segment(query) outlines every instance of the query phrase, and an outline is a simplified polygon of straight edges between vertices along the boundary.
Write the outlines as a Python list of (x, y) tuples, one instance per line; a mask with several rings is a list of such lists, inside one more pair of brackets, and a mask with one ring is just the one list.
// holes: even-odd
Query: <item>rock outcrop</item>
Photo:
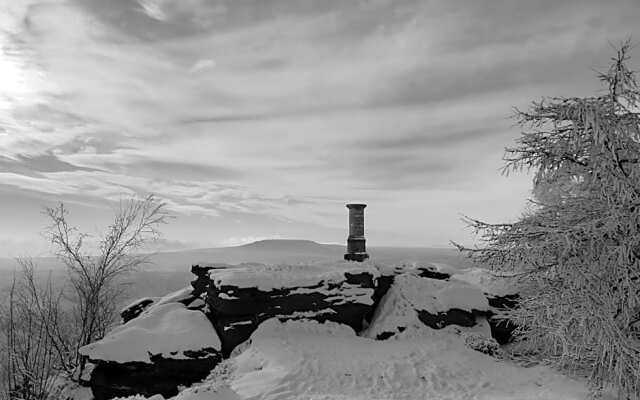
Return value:
[(383, 340), (402, 335), (431, 335), (451, 332), (461, 335), (468, 347), (493, 355), (499, 350), (498, 343), (509, 342), (514, 327), (496, 319), (495, 314), (498, 310), (517, 305), (518, 295), (489, 295), (486, 287), (477, 283), (485, 279), (483, 272), (475, 270), (453, 275), (434, 266), (413, 264), (383, 267), (368, 261), (363, 263), (342, 262), (305, 265), (221, 264), (192, 266), (192, 272), (196, 277), (191, 286), (161, 298), (145, 298), (130, 304), (121, 313), (124, 323), (112, 331), (103, 339), (82, 348), (81, 352), (89, 358), (94, 367), (89, 381), (96, 400), (139, 394), (147, 396), (158, 394), (168, 397), (176, 394), (180, 385), (187, 385), (205, 378), (222, 359), (230, 356), (235, 348), (240, 349), (263, 322), (270, 319), (284, 321), (308, 319), (323, 323), (328, 321), (350, 327), (353, 332), (366, 337)]
[(222, 359), (220, 342), (214, 328), (202, 310), (205, 305), (202, 299), (194, 296), (192, 288), (186, 288), (158, 300), (127, 322), (111, 331), (101, 340), (81, 348), (80, 353), (88, 357), (94, 366), (89, 381), (95, 400), (104, 400), (119, 396), (161, 394), (166, 397), (177, 394), (179, 385), (189, 385), (206, 377), (212, 368)]
[(452, 325), (463, 327), (472, 327), (481, 324), (486, 326), (487, 337), (489, 332), (485, 317), (490, 310), (487, 298), (480, 289), (465, 282), (452, 279), (443, 280), (421, 277), (413, 271), (408, 271), (394, 277), (394, 282), (382, 299), (366, 332), (365, 336), (383, 340), (402, 332), (409, 327), (416, 329), (421, 325), (436, 330)]
[(514, 324), (497, 317), (497, 313), (506, 309), (518, 307), (520, 297), (517, 293), (517, 281), (515, 278), (503, 277), (498, 276), (487, 269), (475, 267), (473, 268), (468, 268), (454, 275), (454, 278), (462, 280), (482, 289), (489, 302), (490, 309), (487, 315), (487, 319), (491, 328), (492, 337), (500, 344), (506, 344), (514, 340), (513, 333), (516, 328)]
[(303, 318), (315, 320), (320, 322), (331, 321), (347, 325), (357, 332), (363, 329), (363, 321), (373, 312), (375, 283), (379, 271), (370, 263), (360, 263), (340, 262), (333, 264), (323, 264), (288, 266), (282, 265), (244, 264), (228, 268), (194, 266), (192, 270), (198, 277), (193, 284), (196, 291), (203, 291), (209, 309), (208, 314), (217, 331), (222, 343), (222, 352), (225, 357), (239, 344), (247, 340), (261, 322), (275, 317), (283, 321)]
[[(386, 266), (377, 266), (380, 273), (380, 275), (377, 279), (374, 295), (374, 302), (376, 306), (379, 304), (382, 298), (388, 291), (394, 281), (396, 276), (408, 272), (414, 274), (415, 276), (443, 280), (448, 279), (452, 276), (447, 273), (439, 271), (435, 266), (428, 264), (405, 264)], [(370, 322), (373, 314), (368, 316), (367, 321)]]

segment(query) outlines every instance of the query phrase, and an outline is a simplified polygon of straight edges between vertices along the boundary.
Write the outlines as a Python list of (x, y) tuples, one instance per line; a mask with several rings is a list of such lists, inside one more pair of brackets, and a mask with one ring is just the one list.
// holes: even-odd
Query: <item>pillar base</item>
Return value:
[(369, 258), (369, 255), (366, 253), (348, 253), (344, 254), (344, 260), (349, 261), (362, 262)]

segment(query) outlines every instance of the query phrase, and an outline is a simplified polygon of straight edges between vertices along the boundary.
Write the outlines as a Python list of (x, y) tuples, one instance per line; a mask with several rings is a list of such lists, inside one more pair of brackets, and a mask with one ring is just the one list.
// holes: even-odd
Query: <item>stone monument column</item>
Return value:
[(344, 256), (344, 260), (361, 262), (369, 258), (368, 254), (366, 252), (366, 248), (364, 232), (364, 209), (367, 204), (347, 204), (346, 206), (349, 210), (349, 235), (347, 241), (347, 252)]

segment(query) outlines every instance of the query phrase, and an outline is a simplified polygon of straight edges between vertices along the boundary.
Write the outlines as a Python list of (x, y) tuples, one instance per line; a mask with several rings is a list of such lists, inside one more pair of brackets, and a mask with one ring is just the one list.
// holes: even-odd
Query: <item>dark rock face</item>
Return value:
[(510, 343), (515, 339), (513, 333), (518, 326), (509, 321), (501, 320), (491, 317), (487, 319), (491, 328), (492, 337), (495, 338), (498, 343), (502, 345)]
[(434, 329), (441, 329), (449, 325), (456, 325), (466, 327), (473, 327), (476, 323), (476, 315), (481, 315), (481, 313), (475, 311), (471, 312), (455, 308), (435, 314), (432, 314), (424, 310), (417, 310), (419, 320), (426, 325)]
[[(236, 289), (231, 293), (239, 299), (235, 300), (226, 300), (212, 296), (208, 298), (208, 303), (212, 311), (212, 319), (221, 339), (223, 356), (227, 357), (237, 345), (247, 340), (260, 323), (270, 318), (278, 317), (282, 320), (306, 318), (312, 319), (320, 322), (331, 321), (351, 326), (356, 332), (361, 330), (364, 317), (372, 311), (372, 306), (367, 304), (355, 303), (335, 304), (328, 300), (328, 296), (320, 292), (314, 293), (296, 294), (294, 289), (275, 290), (268, 292), (262, 292), (253, 288)], [(211, 293), (216, 293), (214, 288)]]
[(191, 285), (193, 288), (193, 296), (205, 296), (210, 284), (209, 272), (215, 269), (222, 269), (225, 267), (219, 266), (218, 267), (212, 266), (208, 266), (192, 265), (191, 270), (192, 274), (196, 276), (195, 280), (191, 281)]
[(166, 359), (161, 356), (151, 356), (153, 364), (149, 364), (140, 362), (120, 363), (100, 361), (93, 371), (91, 378), (91, 387), (95, 400), (107, 400), (116, 397), (124, 397), (139, 394), (146, 396), (161, 394), (166, 398), (177, 395), (179, 385), (190, 385), (205, 378), (221, 359), (221, 355), (214, 349), (205, 349), (199, 354), (192, 354), (193, 359)]
[(421, 266), (423, 267), (417, 267), (418, 274), (420, 277), (441, 280), (445, 280), (450, 279), (451, 275), (447, 273), (441, 272), (434, 268), (426, 266)]
[(154, 303), (155, 299), (151, 298), (142, 298), (133, 303), (124, 309), (120, 313), (123, 323), (125, 323), (137, 317), (146, 309), (152, 304)]
[(499, 296), (491, 294), (487, 294), (487, 298), (490, 306), (497, 309), (502, 309), (513, 308), (517, 307), (519, 302), (520, 296), (517, 294), (508, 294), (503, 296)]
[(274, 317), (284, 320), (307, 318), (321, 322), (330, 321), (348, 325), (358, 332), (362, 330), (365, 317), (373, 312), (373, 297), (375, 285), (373, 274), (365, 272), (351, 273), (345, 272), (342, 280), (329, 282), (322, 280), (311, 286), (298, 286), (266, 290), (261, 290), (255, 287), (238, 287), (233, 285), (215, 284), (213, 280), (204, 276), (211, 270), (206, 267), (193, 266), (192, 270), (198, 277), (193, 284), (197, 291), (206, 286), (206, 302), (209, 308), (208, 316), (216, 329), (222, 343), (222, 355), (227, 358), (234, 348), (248, 339), (261, 322)]
[(377, 278), (374, 292), (373, 296), (374, 306), (372, 312), (366, 316), (366, 320), (370, 323), (373, 317), (374, 312), (377, 308), (381, 300), (388, 291), (392, 285), (394, 281), (394, 275), (382, 275)]
[[(489, 312), (488, 320), (493, 338), (500, 344), (506, 344), (512, 342), (514, 338), (513, 333), (518, 326), (509, 321), (497, 318), (493, 312)], [(487, 295), (488, 300), (491, 307), (496, 310), (502, 310), (517, 307), (520, 297), (518, 294), (509, 294), (504, 296)]]
[(396, 333), (397, 332), (392, 332), (387, 331), (377, 334), (376, 339), (377, 340), (385, 340), (389, 338), (394, 336)]

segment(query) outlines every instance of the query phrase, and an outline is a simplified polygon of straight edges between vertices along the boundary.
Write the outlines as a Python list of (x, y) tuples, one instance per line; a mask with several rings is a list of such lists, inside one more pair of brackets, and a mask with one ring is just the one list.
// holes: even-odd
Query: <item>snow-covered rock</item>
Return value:
[(405, 262), (407, 263), (382, 265), (378, 264), (376, 266), (382, 276), (396, 276), (405, 273), (411, 273), (421, 277), (442, 280), (450, 278), (453, 272), (457, 270), (443, 264), (431, 263), (427, 263)]
[[(589, 390), (583, 382), (569, 379), (544, 367), (525, 368), (488, 356), (499, 351), (487, 319), (497, 309), (513, 303), (508, 291), (496, 293), (486, 290), (494, 283), (479, 271), (448, 269), (435, 265), (406, 265), (381, 267), (370, 262), (280, 266), (257, 264), (195, 266), (191, 269), (197, 277), (190, 289), (180, 290), (155, 301), (129, 322), (115, 330), (102, 341), (83, 349), (98, 364), (90, 380), (97, 400), (130, 395), (126, 400), (365, 400), (472, 399), (575, 400), (585, 398)], [(188, 349), (211, 345), (213, 351)], [(124, 347), (125, 352), (109, 346)], [(191, 325), (187, 332), (179, 329)]]
[(189, 309), (181, 302), (188, 298), (186, 291), (171, 295), (155, 303), (137, 317), (111, 331), (103, 339), (80, 348), (81, 354), (87, 356), (96, 367), (91, 375), (90, 384), (96, 400), (135, 394), (152, 395), (158, 393), (169, 396), (177, 393), (179, 385), (187, 385), (206, 377), (211, 369), (221, 360), (221, 343), (213, 326), (202, 311)]
[[(444, 280), (449, 279), (451, 275), (450, 270), (445, 270), (439, 265), (428, 263), (420, 263), (410, 262), (412, 263), (390, 264), (375, 264), (380, 274), (376, 280), (376, 286), (374, 294), (374, 303), (378, 305), (393, 283), (396, 276), (403, 274), (411, 274), (420, 277)], [(369, 318), (368, 322), (371, 322)]]
[(80, 353), (86, 356), (91, 360), (110, 361), (121, 363), (131, 362), (152, 363), (151, 357), (157, 356), (173, 359), (185, 359), (194, 358), (188, 354), (209, 349), (214, 353), (220, 349), (220, 342), (215, 331), (206, 316), (200, 311), (189, 310), (180, 303), (166, 303), (155, 307), (150, 313), (145, 313), (123, 325), (116, 327), (102, 339), (81, 348)]
[(170, 303), (181, 303), (185, 305), (190, 309), (203, 309), (205, 304), (191, 285), (168, 294), (162, 297), (146, 297), (138, 299), (134, 301), (122, 309), (120, 313), (124, 324), (144, 313), (152, 312), (154, 308)]
[(483, 316), (490, 308), (487, 299), (479, 288), (462, 281), (452, 279), (446, 280), (440, 280), (420, 277), (408, 272), (396, 276), (392, 285), (382, 299), (375, 312), (372, 322), (364, 333), (365, 336), (378, 339), (385, 339), (402, 332), (409, 327), (417, 328), (421, 326), (427, 326), (431, 329), (441, 329), (450, 325), (456, 325), (466, 327), (483, 326), (486, 336), (490, 336), (489, 326)]
[(153, 307), (156, 307), (171, 303), (181, 303), (187, 305), (193, 301), (196, 297), (193, 293), (193, 289), (190, 285), (186, 287), (178, 290), (168, 294), (162, 297), (156, 301), (153, 305)]
[(518, 293), (517, 283), (515, 278), (500, 276), (485, 268), (476, 267), (472, 267), (457, 272), (452, 275), (455, 279), (464, 281), (481, 288), (484, 292), (489, 302), (491, 309), (488, 316), (488, 320), (490, 325), (493, 337), (501, 344), (505, 344), (513, 341), (513, 332), (517, 327), (512, 323), (499, 318), (494, 315), (504, 309), (517, 307), (520, 297)]
[(516, 282), (514, 278), (502, 277), (486, 268), (476, 267), (472, 267), (457, 271), (451, 275), (457, 280), (466, 282), (480, 288), (486, 293), (490, 294), (493, 296), (502, 296), (511, 295), (517, 293)]
[(206, 301), (211, 317), (221, 338), (223, 354), (228, 357), (234, 347), (248, 339), (255, 329), (264, 321), (270, 318), (277, 317), (283, 320), (310, 318), (321, 322), (332, 321), (348, 325), (352, 330), (359, 331), (363, 328), (363, 321), (373, 313), (375, 281), (380, 274), (373, 263), (336, 262), (299, 265), (278, 265), (248, 264), (207, 270), (202, 267), (195, 267), (191, 270), (198, 275), (198, 279), (193, 283), (194, 287), (206, 293)]

